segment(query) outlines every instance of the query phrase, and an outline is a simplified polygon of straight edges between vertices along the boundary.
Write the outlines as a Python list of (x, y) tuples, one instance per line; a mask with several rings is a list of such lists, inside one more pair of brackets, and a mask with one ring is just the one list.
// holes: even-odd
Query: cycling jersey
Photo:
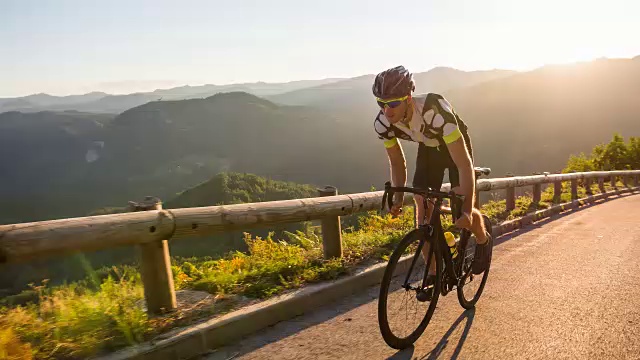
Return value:
[(391, 124), (381, 109), (374, 121), (374, 128), (379, 138), (384, 140), (384, 145), (387, 149), (397, 144), (397, 138), (422, 143), (429, 147), (436, 147), (442, 144), (449, 144), (459, 139), (462, 135), (457, 122), (457, 116), (449, 102), (443, 96), (433, 93), (429, 93), (425, 95), (418, 95), (413, 97), (413, 115), (410, 121), (405, 118), (395, 124)]

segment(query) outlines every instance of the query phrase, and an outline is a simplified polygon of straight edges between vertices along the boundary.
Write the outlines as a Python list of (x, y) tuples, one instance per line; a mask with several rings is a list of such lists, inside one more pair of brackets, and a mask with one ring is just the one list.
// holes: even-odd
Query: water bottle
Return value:
[(453, 259), (455, 259), (456, 258), (458, 254), (457, 249), (457, 244), (454, 236), (450, 231), (449, 233), (448, 231), (444, 233), (445, 239), (448, 245)]

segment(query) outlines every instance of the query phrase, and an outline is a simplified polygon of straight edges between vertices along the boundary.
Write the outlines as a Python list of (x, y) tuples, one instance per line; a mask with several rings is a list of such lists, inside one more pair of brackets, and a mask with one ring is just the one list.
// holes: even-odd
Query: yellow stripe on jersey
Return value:
[(385, 148), (390, 148), (399, 143), (396, 137), (393, 138), (388, 140), (383, 141), (385, 142), (384, 143)]
[(462, 135), (460, 130), (458, 129), (460, 128), (456, 128), (452, 133), (447, 135), (443, 137), (445, 143), (448, 144), (449, 144), (455, 141), (461, 137)]

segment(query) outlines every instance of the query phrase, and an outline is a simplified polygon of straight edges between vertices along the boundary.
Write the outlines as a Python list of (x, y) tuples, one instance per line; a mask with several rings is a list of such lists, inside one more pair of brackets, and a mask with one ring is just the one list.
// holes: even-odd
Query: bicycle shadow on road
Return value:
[(467, 338), (468, 334), (473, 322), (475, 315), (475, 308), (469, 310), (465, 310), (452, 325), (433, 350), (421, 359), (424, 360), (437, 359), (449, 342), (449, 338), (462, 321), (466, 319), (465, 326), (451, 358), (451, 360), (457, 359)]
[[(466, 319), (466, 323), (455, 349), (451, 357), (452, 360), (454, 360), (458, 358), (473, 322), (475, 315), (475, 309), (466, 310), (458, 317), (435, 347), (420, 360), (428, 360), (437, 359), (448, 344), (451, 336), (458, 326)], [(399, 351), (386, 360), (411, 360), (414, 354), (415, 346), (411, 346), (409, 348)]]

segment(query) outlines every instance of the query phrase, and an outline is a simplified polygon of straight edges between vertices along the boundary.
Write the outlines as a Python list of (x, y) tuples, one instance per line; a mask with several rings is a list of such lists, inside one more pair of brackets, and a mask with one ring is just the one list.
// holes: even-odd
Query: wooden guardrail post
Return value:
[(562, 186), (562, 182), (560, 181), (555, 181), (554, 184), (554, 189), (553, 202), (555, 203), (559, 203), (561, 200)]
[[(515, 187), (513, 186), (509, 186), (506, 190), (506, 211), (510, 211), (515, 209)], [(506, 173), (506, 177), (514, 177), (514, 175), (510, 173)]]
[(606, 193), (606, 189), (604, 183), (604, 177), (599, 177), (598, 180), (598, 186), (601, 193)]
[(576, 179), (571, 179), (571, 200), (574, 201), (578, 199), (578, 180)]
[(624, 175), (620, 178), (622, 178), (622, 182), (624, 187), (629, 187), (628, 176), (626, 175)]
[[(321, 219), (321, 228), (323, 241), (324, 259), (337, 258), (335, 257), (341, 258), (343, 254), (342, 248), (341, 229), (340, 216), (331, 216)], [(337, 188), (330, 186), (326, 186), (322, 189), (318, 189), (319, 196), (333, 196), (337, 195)]]
[(640, 175), (636, 174), (634, 177), (634, 186), (636, 186), (636, 187), (640, 186)]
[(591, 178), (587, 177), (584, 180), (584, 185), (586, 190), (586, 194), (589, 195), (593, 195), (593, 193), (591, 187), (591, 182), (592, 184)]
[[(533, 200), (533, 204), (537, 205), (540, 203), (541, 199), (541, 185), (543, 184), (538, 183), (533, 185), (533, 195), (532, 193)], [(533, 175), (540, 175), (542, 174), (538, 172), (534, 172)]]
[(616, 176), (612, 175), (610, 177), (610, 183), (612, 188), (616, 189)]
[(533, 203), (537, 205), (538, 204), (540, 203), (541, 199), (541, 184), (534, 184), (533, 187)]
[[(169, 253), (168, 240), (161, 240), (138, 244), (140, 250), (141, 268), (141, 276), (144, 287), (144, 294), (147, 306), (147, 312), (154, 314), (159, 314), (175, 310), (177, 305), (173, 277), (171, 266)], [(157, 198), (147, 196), (144, 201), (138, 203), (130, 201), (128, 206), (132, 212), (138, 211), (157, 210), (162, 210), (162, 202)]]

